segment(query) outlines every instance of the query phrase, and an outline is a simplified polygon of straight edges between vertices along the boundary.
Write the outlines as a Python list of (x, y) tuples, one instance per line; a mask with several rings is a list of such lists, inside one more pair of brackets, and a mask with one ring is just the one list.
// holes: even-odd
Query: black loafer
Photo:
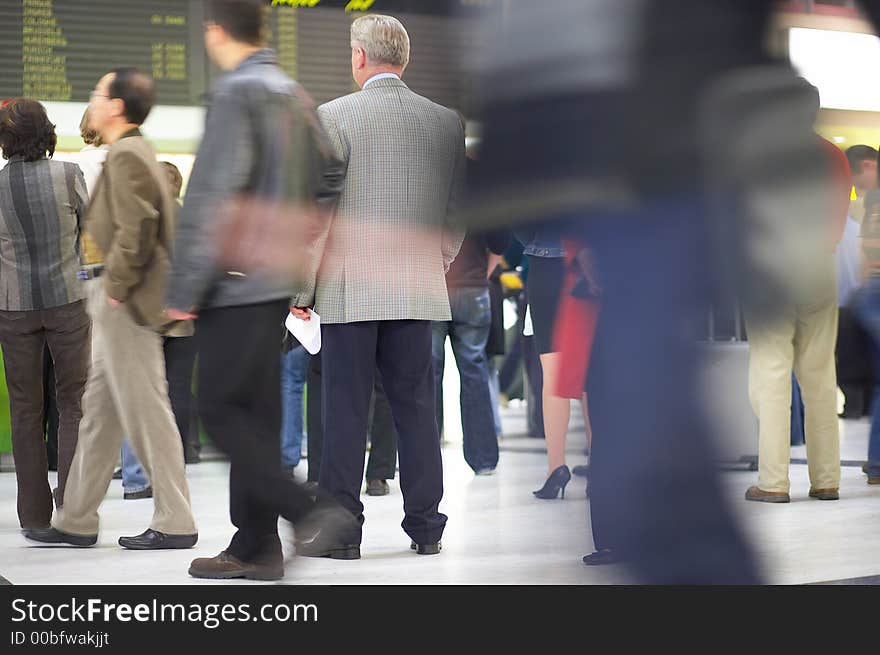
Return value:
[(431, 555), (438, 554), (442, 548), (442, 544), (439, 542), (424, 544), (416, 544), (415, 542), (411, 542), (410, 547), (411, 550), (415, 550), (420, 555)]
[(127, 549), (136, 550), (179, 549), (187, 549), (193, 547), (196, 543), (198, 539), (198, 534), (184, 535), (172, 535), (159, 532), (151, 529), (148, 529), (139, 535), (130, 537), (120, 537), (118, 541), (120, 546)]
[(621, 561), (621, 558), (616, 551), (608, 549), (603, 549), (593, 552), (592, 554), (584, 556), (582, 560), (585, 565), (591, 566), (613, 564)]
[(58, 530), (53, 527), (39, 528), (28, 529), (24, 531), (24, 537), (30, 541), (46, 545), (58, 545), (65, 546), (86, 547), (93, 546), (97, 541), (97, 535), (76, 535)]

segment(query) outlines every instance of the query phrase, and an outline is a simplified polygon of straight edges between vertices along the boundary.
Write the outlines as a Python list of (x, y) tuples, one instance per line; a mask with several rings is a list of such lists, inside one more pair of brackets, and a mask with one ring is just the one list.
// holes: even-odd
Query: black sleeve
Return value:
[(503, 255), (511, 243), (511, 235), (508, 229), (498, 229), (486, 233), (485, 238), (486, 245), (491, 252), (497, 255)]

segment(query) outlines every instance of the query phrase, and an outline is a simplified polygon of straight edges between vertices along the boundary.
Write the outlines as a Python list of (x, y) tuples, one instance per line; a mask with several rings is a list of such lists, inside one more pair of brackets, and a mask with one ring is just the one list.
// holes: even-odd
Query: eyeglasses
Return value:
[(91, 101), (97, 97), (103, 97), (107, 98), (111, 97), (107, 94), (104, 94), (96, 92), (97, 91), (92, 91), (89, 96)]

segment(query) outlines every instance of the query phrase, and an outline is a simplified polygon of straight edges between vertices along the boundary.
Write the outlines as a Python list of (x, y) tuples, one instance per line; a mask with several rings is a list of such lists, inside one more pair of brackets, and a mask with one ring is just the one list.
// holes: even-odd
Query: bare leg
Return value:
[(540, 355), (543, 374), (543, 407), (545, 436), (548, 455), (548, 475), (557, 468), (565, 464), (565, 454), (566, 436), (570, 415), (570, 399), (557, 397), (554, 393), (556, 385), (561, 357), (561, 353), (549, 353)]

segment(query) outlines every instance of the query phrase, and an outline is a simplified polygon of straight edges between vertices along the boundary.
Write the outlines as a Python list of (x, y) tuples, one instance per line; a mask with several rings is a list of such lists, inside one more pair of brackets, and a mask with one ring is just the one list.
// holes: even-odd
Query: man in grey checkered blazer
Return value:
[[(409, 58), (409, 38), (401, 22), (389, 16), (367, 15), (354, 21), (351, 28), (352, 72), (361, 90), (323, 105), (317, 110), (338, 157), (346, 167), (345, 183), (324, 244), (319, 242), (317, 274), (293, 300), (294, 314), (306, 318), (312, 305), (322, 320), (323, 415), (325, 436), (319, 486), (342, 503), (363, 523), (363, 506), (360, 499), (369, 406), (377, 365), (399, 435), (399, 467), (405, 514), (402, 527), (412, 540), (411, 547), (421, 554), (436, 554), (447, 517), (437, 510), (442, 496), (442, 463), (435, 414), (435, 396), (431, 354), (431, 322), (451, 319), (444, 275), (459, 249), (464, 234), (449, 227), (449, 219), (462, 195), (465, 164), (463, 128), (456, 113), (412, 92), (400, 78)], [(353, 559), (360, 557), (359, 544), (322, 542), (320, 534), (311, 541), (298, 543), (298, 554)]]

